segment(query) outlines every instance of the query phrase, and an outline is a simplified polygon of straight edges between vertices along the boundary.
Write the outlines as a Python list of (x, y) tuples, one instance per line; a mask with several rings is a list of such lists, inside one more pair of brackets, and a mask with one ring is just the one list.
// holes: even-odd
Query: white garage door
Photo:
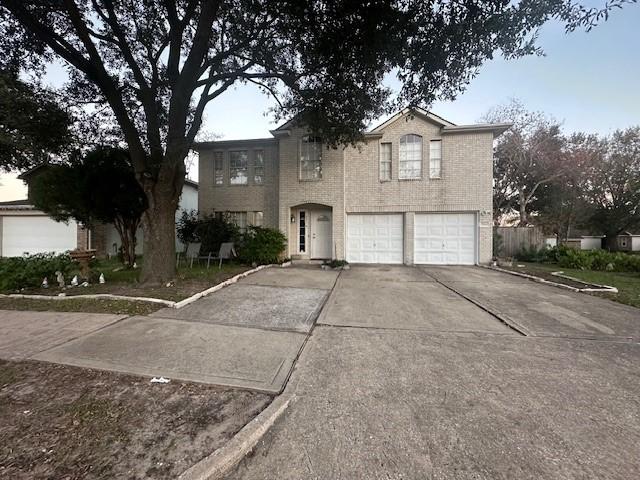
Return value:
[(38, 253), (51, 252), (62, 253), (77, 247), (77, 224), (72, 220), (68, 224), (57, 222), (46, 216), (3, 216), (2, 221), (2, 245), (1, 252), (3, 257), (21, 256), (25, 253), (34, 254)]
[(399, 264), (403, 263), (403, 216), (399, 214), (360, 214), (347, 216), (347, 261), (353, 263), (394, 263)]
[(416, 214), (414, 229), (414, 263), (419, 264), (464, 265), (472, 265), (476, 263), (476, 215), (472, 213), (440, 213), (436, 214)]

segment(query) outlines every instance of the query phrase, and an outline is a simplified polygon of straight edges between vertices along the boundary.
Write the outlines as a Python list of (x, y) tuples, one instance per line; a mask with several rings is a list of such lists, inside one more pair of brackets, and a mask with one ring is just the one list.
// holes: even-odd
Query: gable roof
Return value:
[(371, 130), (369, 133), (379, 132), (406, 114), (412, 113), (426, 120), (428, 120), (442, 127), (453, 127), (455, 124), (433, 113), (419, 107), (406, 107), (388, 119)]
[(20, 199), (22, 200), (18, 200), (4, 201), (0, 202), (0, 211), (9, 210), (32, 210), (36, 209), (30, 204), (29, 200), (25, 199)]

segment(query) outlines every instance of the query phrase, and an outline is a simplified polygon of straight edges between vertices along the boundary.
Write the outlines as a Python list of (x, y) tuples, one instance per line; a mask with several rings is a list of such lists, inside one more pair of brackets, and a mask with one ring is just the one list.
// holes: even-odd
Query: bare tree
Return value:
[[(566, 140), (562, 133), (560, 123), (542, 113), (528, 111), (520, 101), (514, 99), (507, 104), (496, 107), (485, 115), (484, 120), (491, 122), (513, 122), (513, 127), (499, 138), (495, 146), (494, 159), (494, 186), (495, 190), (494, 205), (497, 215), (504, 215), (513, 211), (519, 214), (519, 226), (528, 226), (531, 222), (531, 207), (541, 186), (548, 184), (560, 178), (567, 170), (569, 166), (566, 162)], [(499, 222), (499, 217), (495, 219)]]

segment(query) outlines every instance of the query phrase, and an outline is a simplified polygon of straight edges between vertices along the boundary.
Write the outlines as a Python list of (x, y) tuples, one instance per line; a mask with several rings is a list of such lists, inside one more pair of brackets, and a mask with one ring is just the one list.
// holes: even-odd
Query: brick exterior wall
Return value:
[(331, 209), (332, 215), (332, 248), (333, 256), (340, 259), (344, 258), (344, 158), (342, 148), (335, 149), (322, 146), (322, 179), (317, 181), (301, 181), (299, 175), (299, 152), (301, 138), (308, 133), (304, 128), (292, 128), (290, 135), (282, 137), (279, 142), (280, 148), (279, 213), (280, 217), (279, 228), (289, 237), (289, 256), (294, 256), (298, 253), (297, 248), (298, 242), (296, 234), (297, 224), (290, 224), (291, 214), (297, 211), (296, 207), (307, 206), (311, 209)]
[[(262, 211), (264, 215), (263, 225), (274, 228), (278, 228), (278, 180), (279, 176), (278, 153), (278, 145), (276, 139), (261, 139), (257, 140), (230, 142), (211, 142), (209, 147), (199, 149), (199, 176), (198, 207), (201, 214), (210, 214), (216, 211), (245, 211), (249, 212)], [(249, 163), (249, 183), (245, 185), (229, 185), (229, 161), (230, 151), (248, 150)], [(253, 171), (252, 166), (257, 150), (264, 150), (265, 173), (264, 184), (256, 185), (253, 181)], [(214, 152), (223, 152), (224, 181), (222, 185), (214, 185)]]
[[(471, 133), (443, 133), (439, 126), (420, 117), (402, 116), (385, 127), (381, 138), (368, 140), (358, 148), (345, 149), (345, 209), (347, 214), (354, 213), (393, 212), (405, 214), (405, 239), (404, 258), (406, 264), (413, 264), (413, 225), (415, 213), (444, 212), (472, 212), (478, 215), (479, 232), (478, 261), (487, 264), (492, 258), (492, 228), (493, 132)], [(407, 134), (416, 134), (422, 136), (422, 178), (418, 180), (399, 180), (399, 152), (400, 138)], [(382, 142), (390, 142), (392, 146), (392, 179), (388, 181), (379, 181), (379, 149)], [(429, 179), (429, 142), (436, 139), (442, 140), (441, 179)]]
[[(287, 132), (278, 132), (277, 138), (268, 143), (264, 141), (212, 142), (200, 148), (199, 206), (201, 212), (221, 211), (264, 211), (266, 226), (277, 226), (289, 239), (288, 256), (298, 255), (297, 214), (302, 207), (307, 210), (330, 209), (332, 213), (332, 245), (333, 257), (345, 259), (346, 225), (348, 213), (402, 213), (404, 217), (404, 263), (413, 264), (413, 238), (415, 213), (436, 212), (467, 212), (476, 214), (478, 225), (478, 247), (477, 258), (480, 263), (489, 263), (492, 255), (492, 203), (493, 133), (489, 131), (469, 131), (446, 132), (437, 124), (420, 116), (403, 115), (384, 127), (376, 137), (370, 137), (358, 146), (334, 149), (322, 147), (322, 179), (318, 181), (301, 181), (299, 175), (299, 153), (301, 137), (308, 133), (305, 128), (293, 127)], [(248, 145), (268, 151), (265, 186), (228, 186), (228, 154), (230, 150), (244, 149)], [(416, 134), (422, 136), (422, 178), (418, 180), (398, 180), (400, 137), (406, 134)], [(429, 179), (429, 141), (433, 139), (442, 139), (441, 179)], [(379, 181), (379, 149), (382, 142), (392, 143), (392, 180)], [(224, 152), (225, 170), (225, 186), (213, 186), (213, 153), (216, 149)], [(296, 215), (296, 224), (289, 221), (292, 215)]]

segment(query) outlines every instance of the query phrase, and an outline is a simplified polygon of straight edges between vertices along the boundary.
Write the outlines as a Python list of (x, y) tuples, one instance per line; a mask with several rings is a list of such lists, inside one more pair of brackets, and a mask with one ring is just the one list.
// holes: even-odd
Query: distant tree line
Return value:
[(586, 230), (612, 238), (625, 230), (640, 230), (640, 125), (606, 135), (579, 133), (565, 134), (560, 122), (542, 113), (529, 111), (519, 102), (514, 100), (489, 112), (486, 116), (486, 121), (512, 121), (514, 126), (496, 141), (494, 156), (494, 224), (514, 223), (520, 226), (539, 225), (548, 233), (556, 234), (562, 242), (569, 237), (575, 229)]

